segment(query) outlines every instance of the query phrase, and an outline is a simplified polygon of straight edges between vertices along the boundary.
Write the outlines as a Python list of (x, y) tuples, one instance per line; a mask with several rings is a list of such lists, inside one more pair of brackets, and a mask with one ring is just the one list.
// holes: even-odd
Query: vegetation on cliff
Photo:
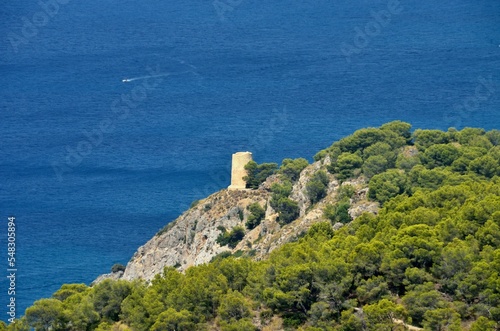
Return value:
[[(281, 330), (404, 330), (407, 324), (426, 330), (500, 330), (500, 131), (468, 128), (459, 131), (417, 130), (411, 133), (409, 124), (397, 121), (375, 128), (361, 129), (314, 156), (318, 166), (305, 188), (309, 204), (321, 203), (332, 175), (342, 182), (361, 175), (369, 179), (368, 197), (382, 206), (378, 215), (366, 213), (352, 220), (349, 209), (355, 190), (344, 184), (333, 202), (326, 203), (323, 212), (324, 221), (316, 223), (300, 238), (273, 251), (267, 260), (256, 261), (243, 257), (216, 258), (212, 263), (191, 267), (184, 273), (168, 267), (149, 284), (141, 281), (106, 280), (92, 287), (79, 284), (65, 285), (50, 298), (37, 301), (21, 320), (9, 326), (8, 330), (28, 330), (29, 326), (39, 330)], [(298, 202), (291, 199), (291, 187), (307, 164), (300, 160), (285, 161), (277, 172), (282, 177), (269, 188), (272, 192), (269, 204), (279, 215), (278, 221), (285, 226), (299, 216)], [(276, 167), (253, 165), (254, 186), (263, 182), (263, 177), (275, 172)], [(252, 228), (262, 220), (263, 206), (251, 205), (252, 220), (247, 226)], [(222, 231), (220, 241), (237, 240), (245, 229)], [(335, 231), (331, 225), (337, 223), (346, 224)]]

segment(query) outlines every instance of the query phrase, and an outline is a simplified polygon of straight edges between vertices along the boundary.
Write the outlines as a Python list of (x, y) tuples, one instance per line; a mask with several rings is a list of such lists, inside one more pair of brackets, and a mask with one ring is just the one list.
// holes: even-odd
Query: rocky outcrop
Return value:
[[(307, 231), (314, 223), (325, 220), (323, 210), (327, 204), (335, 203), (338, 190), (341, 185), (350, 185), (354, 187), (355, 193), (351, 200), (350, 215), (355, 218), (366, 212), (377, 213), (379, 204), (367, 200), (367, 184), (363, 177), (340, 184), (330, 173), (326, 197), (312, 206), (307, 196), (306, 185), (315, 172), (324, 169), (329, 162), (327, 158), (321, 162), (315, 162), (303, 170), (299, 178), (294, 184), (290, 198), (298, 202), (300, 215), (298, 219), (282, 227), (277, 221), (278, 214), (270, 207), (271, 192), (270, 188), (273, 183), (279, 181), (279, 177), (275, 175), (270, 177), (256, 190), (222, 190), (200, 201), (174, 221), (168, 225), (138, 250), (127, 265), (123, 274), (110, 274), (101, 276), (96, 281), (108, 278), (132, 280), (137, 278), (151, 280), (155, 275), (161, 273), (165, 267), (172, 266), (182, 271), (192, 266), (209, 262), (217, 255), (225, 252), (245, 254), (258, 260), (267, 257), (270, 252), (284, 244), (295, 240)], [(248, 206), (258, 202), (266, 211), (264, 220), (254, 230), (246, 230), (244, 238), (232, 249), (218, 244), (217, 239), (223, 228), (229, 231), (238, 225), (244, 227), (249, 215)], [(335, 229), (341, 228), (343, 224), (334, 224)]]
[(264, 190), (222, 190), (201, 201), (182, 215), (139, 249), (128, 263), (122, 278), (129, 280), (139, 278), (150, 280), (157, 274), (162, 272), (166, 266), (174, 266), (180, 270), (184, 270), (191, 266), (209, 262), (215, 256), (223, 252), (232, 250), (226, 246), (222, 247), (215, 241), (221, 233), (221, 227), (230, 230), (239, 225), (244, 227), (245, 220), (248, 216), (247, 208), (251, 203), (258, 202), (264, 205), (268, 199), (269, 192)]
[(96, 278), (92, 283), (92, 284), (96, 284), (106, 279), (117, 280), (122, 278), (124, 272), (122, 271), (117, 271), (119, 272), (110, 273), (101, 275)]

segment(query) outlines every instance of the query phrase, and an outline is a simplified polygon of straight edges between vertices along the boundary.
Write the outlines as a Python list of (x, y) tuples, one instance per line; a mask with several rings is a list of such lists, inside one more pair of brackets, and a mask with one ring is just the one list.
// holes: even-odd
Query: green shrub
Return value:
[(330, 223), (322, 221), (323, 222), (314, 223), (309, 229), (306, 234), (307, 237), (322, 237), (330, 239), (334, 236), (334, 231)]
[(245, 318), (238, 320), (232, 319), (231, 322), (221, 321), (220, 325), (221, 327), (220, 331), (255, 331), (259, 329), (253, 325), (251, 319), (247, 318)]
[(470, 170), (480, 175), (482, 175), (488, 178), (491, 178), (496, 175), (500, 175), (500, 160), (496, 159), (489, 155), (487, 155), (476, 159), (471, 162), (469, 166)]
[(406, 140), (406, 144), (411, 142), (411, 124), (404, 122), (397, 120), (399, 121), (394, 121), (384, 124), (380, 127), (380, 129), (394, 132), (398, 135), (402, 137)]
[(388, 143), (382, 142), (378, 142), (374, 144), (369, 146), (363, 150), (362, 155), (363, 153), (363, 159), (365, 160), (372, 156), (383, 156), (386, 158), (394, 158), (395, 156), (392, 148)]
[(112, 273), (116, 273), (120, 271), (125, 271), (126, 267), (123, 264), (117, 263), (112, 266), (111, 271)]
[(416, 129), (413, 135), (413, 139), (415, 144), (419, 150), (424, 150), (428, 147), (435, 144), (446, 144), (449, 142), (448, 133), (438, 130), (426, 130)]
[(251, 204), (248, 208), (250, 212), (250, 216), (249, 214), (246, 224), (246, 227), (251, 230), (260, 224), (265, 215), (265, 209), (261, 207), (259, 203), (255, 203)]
[(244, 168), (247, 172), (247, 176), (243, 177), (247, 184), (246, 183), (247, 188), (256, 189), (271, 175), (275, 173), (278, 167), (277, 163), (264, 163), (259, 165), (255, 161), (251, 161), (246, 164)]
[(442, 166), (449, 166), (461, 155), (458, 149), (452, 145), (448, 144), (437, 144), (428, 147), (421, 155), (421, 161), (426, 167), (431, 168)]
[(485, 134), (485, 130), (481, 128), (474, 128), (466, 127), (461, 130), (457, 132), (456, 132), (455, 136), (457, 141), (462, 145), (468, 145), (476, 138)]
[(279, 221), (281, 225), (287, 224), (298, 218), (299, 214), (299, 208), (297, 203), (289, 198), (285, 197), (281, 197), (275, 204), (275, 207), (273, 207), (279, 214)]
[(302, 170), (307, 167), (309, 163), (308, 162), (307, 160), (303, 158), (299, 158), (294, 160), (288, 158), (283, 160), (282, 164), (279, 170), (279, 173), (283, 175), (291, 181), (293, 182), (297, 180), (298, 180), (299, 177)]
[(342, 185), (338, 188), (337, 195), (337, 200), (340, 201), (345, 199), (349, 199), (353, 197), (355, 192), (355, 188), (351, 185)]
[(369, 190), (368, 197), (379, 202), (382, 204), (394, 197), (404, 192), (406, 187), (406, 177), (404, 173), (403, 174), (398, 170), (392, 169), (394, 170), (389, 170), (381, 174), (376, 175), (370, 180), (369, 185)]
[(364, 175), (368, 178), (370, 178), (377, 174), (384, 172), (388, 167), (389, 163), (387, 159), (384, 157), (380, 155), (374, 155), (376, 156), (371, 156), (364, 162), (363, 167), (363, 171)]
[(490, 130), (492, 131), (488, 131), (485, 136), (489, 139), (493, 146), (499, 146), (500, 144), (500, 130)]
[(235, 226), (230, 232), (228, 232), (224, 229), (225, 230), (220, 234), (216, 240), (217, 243), (222, 246), (228, 246), (231, 248), (235, 248), (238, 243), (242, 240), (245, 235), (245, 229), (239, 226)]
[(343, 223), (349, 223), (352, 219), (348, 212), (350, 207), (349, 200), (343, 200), (335, 204), (330, 204), (326, 206), (323, 212), (324, 217), (328, 219), (334, 224), (338, 222)]
[(222, 320), (229, 322), (233, 320), (239, 320), (251, 316), (250, 306), (247, 299), (238, 291), (234, 291), (230, 289), (227, 294), (222, 297), (220, 305), (218, 309), (218, 314)]
[(409, 171), (415, 166), (419, 164), (420, 164), (420, 160), (419, 156), (415, 155), (416, 156), (407, 156), (402, 153), (397, 156), (396, 162), (395, 164), (396, 168), (404, 170), (408, 172)]
[(337, 175), (340, 180), (344, 180), (353, 177), (358, 174), (359, 174), (359, 170), (363, 164), (363, 160), (359, 155), (350, 153), (342, 153), (338, 158), (335, 163), (328, 167), (329, 171)]
[(232, 256), (232, 253), (229, 251), (226, 251), (222, 252), (213, 257), (212, 258), (210, 262), (213, 262), (225, 259)]
[[(314, 161), (318, 161), (329, 155), (332, 161), (335, 162), (342, 152), (347, 152), (353, 154), (358, 152), (363, 153), (372, 146), (381, 143), (389, 145), (392, 153), (397, 149), (403, 146), (411, 144), (412, 137), (410, 132), (411, 124), (399, 121), (392, 121), (394, 122), (387, 123), (378, 128), (368, 128), (358, 130), (351, 135), (340, 140), (331, 145), (330, 147), (317, 153), (314, 157)], [(369, 149), (368, 154), (372, 153)]]
[(286, 181), (281, 184), (277, 183), (273, 184), (271, 188), (272, 194), (270, 202), (271, 207), (279, 214), (278, 221), (279, 219), (280, 224), (287, 224), (296, 219), (299, 215), (299, 211), (298, 204), (294, 201), (289, 198), (289, 196), (292, 190), (292, 185), (290, 181)]
[(317, 202), (326, 196), (327, 188), (329, 180), (327, 174), (323, 171), (320, 170), (314, 174), (310, 181), (306, 184), (306, 188), (307, 194), (310, 200), (313, 204)]
[(291, 193), (292, 189), (292, 185), (290, 181), (286, 181), (282, 184), (278, 183), (274, 183), (271, 187), (272, 196), (271, 197), (270, 204), (273, 209), (278, 212), (278, 203), (281, 198), (288, 198)]
[(113, 321), (118, 321), (121, 311), (121, 306), (122, 302), (130, 293), (132, 289), (132, 284), (129, 282), (121, 280), (117, 281), (107, 279), (95, 285), (92, 289), (93, 292), (91, 298), (92, 303), (95, 310), (101, 317)]
[(289, 181), (285, 181), (282, 183), (276, 183), (272, 184), (271, 189), (272, 194), (273, 192), (273, 196), (286, 197), (287, 197), (291, 194), (292, 190), (292, 183)]
[[(389, 130), (383, 130), (376, 128), (366, 128), (358, 130), (351, 135), (337, 142), (337, 146), (344, 152), (349, 152), (353, 153), (365, 149), (365, 148), (378, 142), (382, 142), (387, 141), (388, 136), (391, 135), (398, 136)], [(396, 144), (401, 144), (401, 142), (390, 142)], [(404, 145), (404, 138), (402, 142)]]

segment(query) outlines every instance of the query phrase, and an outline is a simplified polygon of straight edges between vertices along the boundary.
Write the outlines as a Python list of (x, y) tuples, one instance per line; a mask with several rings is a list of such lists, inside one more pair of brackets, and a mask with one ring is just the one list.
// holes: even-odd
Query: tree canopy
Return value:
[[(9, 330), (126, 330), (253, 330), (262, 329), (309, 330), (403, 330), (405, 323), (426, 330), (452, 330), (491, 331), (500, 329), (500, 137), (498, 130), (489, 131), (467, 128), (460, 131), (417, 130), (411, 134), (409, 124), (397, 121), (375, 128), (361, 129), (317, 154), (314, 159), (325, 163), (309, 176), (304, 189), (311, 203), (320, 202), (332, 178), (343, 181), (353, 176), (365, 176), (369, 187), (368, 196), (382, 206), (377, 215), (366, 213), (353, 220), (348, 213), (355, 188), (344, 183), (338, 191), (336, 200), (324, 204), (323, 221), (315, 223), (305, 235), (272, 251), (267, 259), (256, 261), (243, 257), (227, 256), (215, 259), (211, 263), (192, 267), (182, 273), (171, 267), (167, 268), (150, 283), (107, 280), (92, 287), (81, 284), (65, 284), (52, 297), (35, 302), (15, 324), (0, 327)], [(270, 206), (279, 213), (279, 222), (285, 226), (299, 216), (298, 203), (291, 198), (292, 187), (307, 163), (299, 159), (284, 161), (279, 171), (283, 178), (271, 187)], [(221, 228), (220, 243), (235, 247), (246, 230), (237, 226), (229, 231)], [(249, 206), (248, 228), (256, 227), (264, 215), (264, 209), (259, 203)], [(275, 170), (275, 166), (251, 166), (256, 183)], [(347, 223), (335, 231), (331, 223)], [(329, 165), (329, 174), (323, 171)]]

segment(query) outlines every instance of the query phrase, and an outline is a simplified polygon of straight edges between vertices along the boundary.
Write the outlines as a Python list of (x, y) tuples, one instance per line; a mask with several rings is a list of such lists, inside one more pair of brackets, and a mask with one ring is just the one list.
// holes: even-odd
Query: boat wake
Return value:
[(152, 78), (181, 75), (190, 74), (194, 75), (197, 79), (199, 87), (200, 86), (204, 86), (199, 82), (204, 79), (197, 73), (197, 69), (194, 65), (188, 64), (187, 64), (183, 61), (178, 61), (180, 64), (184, 66), (187, 70), (175, 72), (167, 72), (159, 74), (153, 75), (142, 76), (127, 78), (123, 78), (121, 82), (126, 83)]
[(146, 79), (159, 77), (163, 77), (173, 75), (170, 73), (163, 73), (165, 74), (152, 75), (135, 77), (131, 78), (126, 78), (122, 79), (122, 82), (126, 83), (129, 82), (133, 82), (133, 81)]

